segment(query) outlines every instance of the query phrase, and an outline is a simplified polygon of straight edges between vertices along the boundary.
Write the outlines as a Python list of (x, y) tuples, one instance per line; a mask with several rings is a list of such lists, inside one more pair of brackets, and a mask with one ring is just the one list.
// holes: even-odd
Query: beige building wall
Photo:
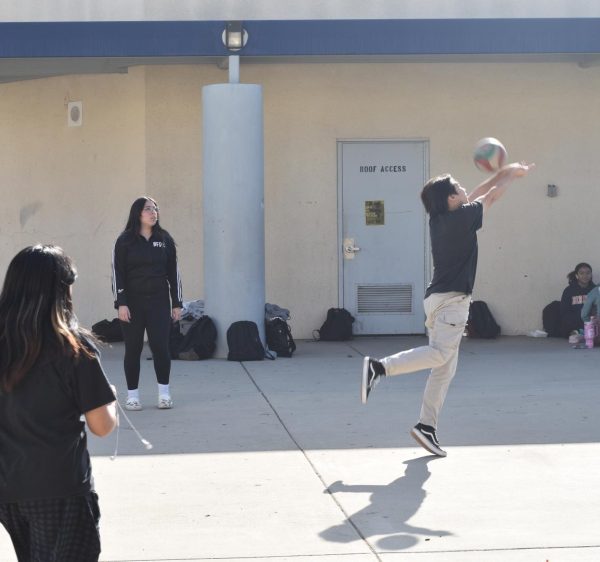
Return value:
[[(549, 301), (560, 297), (567, 273), (579, 261), (588, 261), (600, 270), (600, 258), (593, 229), (600, 201), (596, 180), (600, 167), (595, 151), (600, 144), (600, 71), (565, 63), (472, 63), (456, 64), (391, 63), (385, 64), (242, 64), (241, 81), (263, 84), (265, 109), (265, 203), (267, 300), (291, 309), (294, 337), (307, 338), (322, 323), (327, 308), (338, 305), (337, 183), (336, 143), (337, 139), (426, 138), (430, 140), (430, 175), (451, 171), (468, 189), (485, 178), (473, 165), (470, 153), (477, 138), (493, 135), (505, 142), (511, 158), (535, 161), (539, 169), (518, 184), (486, 215), (480, 237), (480, 264), (474, 298), (486, 300), (506, 334), (520, 334), (541, 327), (541, 310)], [(202, 298), (201, 151), (201, 86), (227, 80), (227, 73), (209, 65), (144, 67), (130, 70), (128, 75), (66, 77), (0, 85), (4, 153), (0, 155), (4, 173), (6, 202), (1, 211), (2, 268), (21, 246), (40, 240), (61, 243), (75, 258), (81, 270), (76, 299), (81, 320), (88, 324), (111, 315), (110, 258), (113, 240), (122, 227), (131, 201), (140, 193), (147, 192), (159, 200), (162, 222), (178, 241), (185, 299)], [(84, 101), (84, 125), (78, 129), (67, 129), (64, 96)], [(546, 184), (558, 185), (558, 198), (546, 197)]]
[[(111, 252), (116, 233), (124, 226), (132, 196), (145, 190), (145, 104), (144, 69), (135, 69), (127, 75), (70, 76), (5, 84), (0, 85), (0, 136), (3, 203), (0, 207), (0, 269), (3, 275), (12, 256), (26, 245), (41, 243), (53, 243), (62, 246), (74, 259), (79, 270), (74, 296), (78, 314), (83, 322), (89, 324), (113, 314), (111, 299)], [(67, 104), (69, 100), (83, 102), (83, 126), (67, 128)]]

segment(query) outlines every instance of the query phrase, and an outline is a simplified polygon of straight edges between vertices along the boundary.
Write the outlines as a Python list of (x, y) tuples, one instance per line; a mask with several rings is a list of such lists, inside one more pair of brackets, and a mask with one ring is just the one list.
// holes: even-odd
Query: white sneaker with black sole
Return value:
[(411, 435), (417, 442), (420, 445), (432, 454), (442, 457), (446, 457), (447, 455), (446, 451), (442, 450), (438, 441), (435, 428), (419, 423), (413, 427), (411, 431)]
[(381, 376), (385, 376), (385, 369), (382, 363), (365, 355), (363, 360), (363, 364), (361, 386), (361, 400), (363, 404), (366, 404), (370, 393), (379, 381)]

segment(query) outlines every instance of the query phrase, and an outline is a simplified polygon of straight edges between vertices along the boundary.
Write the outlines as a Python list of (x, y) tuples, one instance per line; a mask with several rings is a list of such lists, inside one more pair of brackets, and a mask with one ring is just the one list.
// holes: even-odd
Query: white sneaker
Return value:
[(142, 406), (139, 400), (134, 398), (128, 398), (125, 404), (125, 409), (128, 410), (133, 411), (137, 411), (142, 410)]
[(159, 396), (158, 401), (158, 408), (161, 409), (169, 409), (173, 408), (173, 401), (171, 397), (169, 396)]

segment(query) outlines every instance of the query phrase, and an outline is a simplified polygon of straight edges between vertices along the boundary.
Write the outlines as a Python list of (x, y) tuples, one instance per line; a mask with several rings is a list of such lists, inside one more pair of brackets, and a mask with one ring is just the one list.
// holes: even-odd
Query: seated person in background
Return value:
[(576, 265), (575, 269), (568, 274), (569, 285), (563, 292), (561, 300), (561, 329), (563, 337), (568, 337), (571, 332), (583, 328), (582, 314), (582, 309), (588, 294), (595, 286), (592, 280), (592, 267), (588, 264), (583, 262)]
[(592, 315), (596, 317), (597, 322), (598, 320), (598, 312), (600, 309), (600, 287), (597, 286), (589, 292), (587, 296), (584, 304), (581, 311), (581, 318), (583, 323), (590, 321)]

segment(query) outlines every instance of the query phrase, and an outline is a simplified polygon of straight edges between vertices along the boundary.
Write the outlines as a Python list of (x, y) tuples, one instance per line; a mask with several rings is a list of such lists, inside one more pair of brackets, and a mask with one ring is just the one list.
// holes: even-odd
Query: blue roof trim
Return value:
[(465, 19), (459, 20), (371, 20), (319, 21), (304, 22), (292, 21), (275, 22), (269, 21), (244, 23), (250, 38), (244, 51), (246, 55), (259, 55), (270, 49), (276, 50), (278, 55), (394, 55), (461, 54), (577, 53), (600, 52), (600, 19)]
[(221, 36), (224, 26), (224, 22), (189, 22), (64, 22), (0, 23), (0, 58), (74, 57), (142, 57), (181, 56), (207, 56), (227, 53), (221, 42)]
[[(532, 54), (562, 53), (567, 54), (600, 53), (600, 18), (580, 19), (474, 19), (418, 20), (323, 20), (247, 21), (243, 24), (249, 35), (248, 44), (238, 53), (242, 56), (268, 57), (285, 56), (357, 55)], [(221, 35), (226, 22), (214, 21), (136, 21), (132, 22), (62, 22), (0, 23), (0, 58), (76, 57), (224, 56), (230, 53), (222, 46)]]

